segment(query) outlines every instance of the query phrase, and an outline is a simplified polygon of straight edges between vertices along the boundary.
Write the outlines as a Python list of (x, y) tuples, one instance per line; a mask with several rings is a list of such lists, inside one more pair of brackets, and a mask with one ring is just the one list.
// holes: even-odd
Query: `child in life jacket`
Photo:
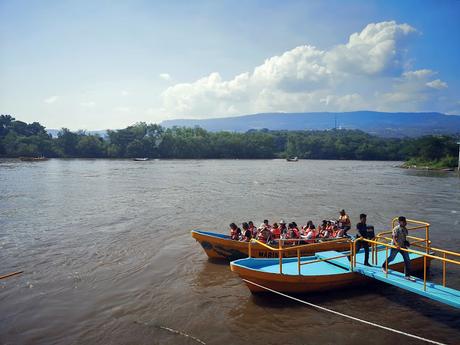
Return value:
[(253, 221), (249, 221), (248, 223), (249, 227), (249, 229), (251, 232), (253, 238), (255, 238), (257, 235), (258, 230), (257, 229), (254, 225)]
[(281, 230), (277, 223), (274, 223), (272, 228), (271, 231), (271, 232), (273, 239), (279, 239), (281, 235)]
[(250, 229), (249, 228), (249, 224), (245, 222), (243, 224), (242, 222), (243, 233), (242, 231), (242, 236), (241, 240), (247, 242), (249, 242), (250, 241), (252, 237), (252, 233)]
[(318, 231), (319, 235), (321, 238), (325, 238), (329, 237), (329, 233), (327, 229), (327, 222), (328, 221), (324, 220), (322, 221), (322, 225), (318, 227)]
[(236, 240), (239, 241), (242, 234), (241, 233), (241, 229), (234, 223), (232, 223), (229, 225), (230, 229), (230, 236), (232, 240)]
[(304, 239), (308, 241), (309, 243), (314, 242), (315, 237), (316, 239), (317, 233), (315, 227), (315, 226), (312, 221), (308, 221), (306, 226), (304, 228), (305, 234)]

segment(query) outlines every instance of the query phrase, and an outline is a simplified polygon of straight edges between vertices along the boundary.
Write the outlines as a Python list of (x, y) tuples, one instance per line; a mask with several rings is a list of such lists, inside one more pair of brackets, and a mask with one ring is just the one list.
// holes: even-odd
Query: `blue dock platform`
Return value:
[[(428, 281), (426, 281), (426, 291), (424, 288), (424, 283), (423, 279), (415, 278), (415, 281), (411, 281), (404, 278), (404, 274), (393, 270), (389, 269), (387, 275), (382, 271), (381, 266), (385, 259), (385, 252), (379, 252), (378, 265), (369, 267), (363, 264), (364, 253), (361, 250), (356, 256), (357, 261), (356, 265), (353, 269), (353, 271), (363, 275), (389, 284), (417, 294), (436, 301), (452, 306), (456, 308), (460, 308), (460, 291), (442, 286)], [(350, 268), (350, 261), (346, 258), (330, 259), (327, 262), (336, 266), (349, 270)], [(336, 257), (342, 254), (336, 251), (326, 251), (324, 252), (319, 252), (315, 254), (318, 258), (325, 259)], [(400, 255), (398, 255), (394, 262), (399, 261)], [(413, 259), (413, 254), (411, 254), (409, 258)]]

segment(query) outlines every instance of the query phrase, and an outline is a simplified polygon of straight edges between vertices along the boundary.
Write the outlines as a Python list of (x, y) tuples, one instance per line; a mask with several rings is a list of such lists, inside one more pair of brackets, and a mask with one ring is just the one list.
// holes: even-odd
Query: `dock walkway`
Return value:
[[(426, 281), (426, 289), (424, 289), (424, 283), (423, 279), (415, 278), (415, 281), (410, 281), (404, 278), (404, 274), (390, 269), (389, 268), (387, 276), (381, 269), (381, 265), (368, 267), (358, 262), (352, 270), (363, 275), (389, 284), (406, 290), (437, 301), (460, 309), (460, 291), (442, 286), (431, 282)], [(326, 261), (332, 264), (346, 269), (350, 269), (350, 263), (347, 258), (340, 258)], [(326, 259), (336, 257), (340, 255), (340, 253), (336, 251), (326, 251), (314, 254), (319, 258)]]

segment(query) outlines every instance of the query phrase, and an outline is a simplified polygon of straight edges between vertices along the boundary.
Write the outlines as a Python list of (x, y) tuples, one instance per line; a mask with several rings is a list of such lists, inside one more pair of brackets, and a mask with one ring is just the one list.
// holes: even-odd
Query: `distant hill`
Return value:
[(366, 111), (357, 111), (355, 112), (343, 112), (335, 113), (323, 112), (301, 113), (266, 113), (233, 117), (205, 119), (199, 120), (186, 119), (168, 120), (164, 121), (160, 124), (165, 127), (181, 126), (190, 127), (198, 126), (210, 131), (221, 131), (244, 132), (253, 129), (288, 130), (322, 130), (335, 128), (350, 129), (357, 129), (380, 136), (389, 137), (395, 137), (408, 136), (413, 137), (431, 134), (455, 134), (460, 133), (460, 115), (447, 115), (439, 113), (393, 113)]

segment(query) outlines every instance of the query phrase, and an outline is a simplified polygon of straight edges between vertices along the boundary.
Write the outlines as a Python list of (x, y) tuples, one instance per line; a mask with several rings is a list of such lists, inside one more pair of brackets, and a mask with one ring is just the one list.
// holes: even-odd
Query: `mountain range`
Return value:
[(394, 113), (367, 111), (356, 111), (354, 112), (339, 112), (335, 113), (329, 112), (289, 113), (264, 113), (232, 117), (203, 119), (184, 119), (166, 120), (161, 123), (162, 127), (170, 128), (176, 126), (183, 127), (193, 127), (198, 126), (209, 131), (221, 131), (242, 132), (265, 129), (274, 130), (326, 130), (335, 128), (340, 129), (358, 129), (375, 135), (387, 137), (401, 137), (408, 136), (413, 137), (434, 134), (460, 134), (460, 115), (448, 115), (434, 112), (414, 113)]

